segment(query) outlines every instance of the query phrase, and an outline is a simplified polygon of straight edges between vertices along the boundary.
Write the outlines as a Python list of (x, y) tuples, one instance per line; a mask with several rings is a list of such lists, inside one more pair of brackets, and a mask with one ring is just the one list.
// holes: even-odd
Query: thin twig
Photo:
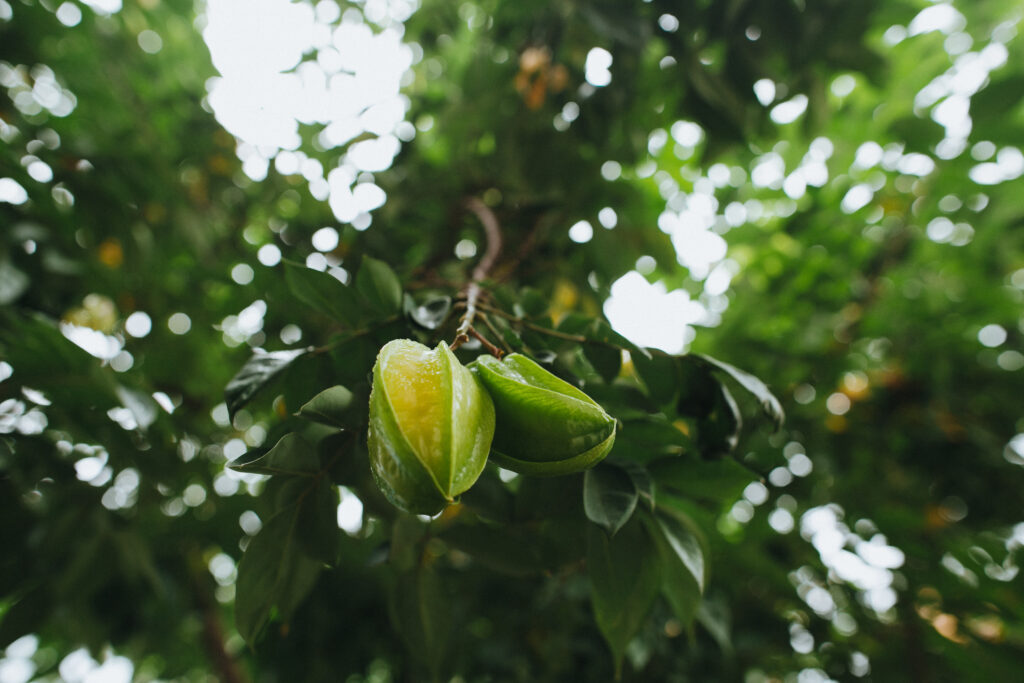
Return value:
[[(478, 217), (484, 229), (486, 240), (485, 253), (473, 271), (470, 282), (466, 289), (466, 309), (460, 320), (451, 348), (454, 350), (469, 340), (477, 310), (477, 302), (482, 290), (480, 284), (487, 276), (499, 256), (502, 246), (502, 239), (500, 225), (492, 210), (478, 198), (472, 197), (467, 200), (466, 207)], [(497, 348), (487, 342), (491, 348)]]
[(503, 351), (492, 343), (472, 326), (468, 330), (469, 335), (477, 339), (485, 348), (489, 353), (499, 359), (504, 355)]
[(481, 312), (478, 315), (490, 332), (501, 344), (504, 348), (506, 353), (512, 353), (513, 351), (512, 347), (508, 344), (504, 337), (495, 327), (487, 315)]

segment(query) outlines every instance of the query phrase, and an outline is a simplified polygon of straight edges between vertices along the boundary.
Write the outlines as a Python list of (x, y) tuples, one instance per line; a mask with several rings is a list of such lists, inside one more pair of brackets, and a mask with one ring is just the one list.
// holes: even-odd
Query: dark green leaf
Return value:
[(53, 599), (50, 586), (34, 588), (21, 596), (0, 615), (0, 648), (4, 648), (12, 642), (20, 637), (37, 631), (50, 615)]
[(739, 497), (743, 489), (756, 478), (751, 472), (730, 458), (714, 461), (707, 461), (687, 456), (661, 459), (648, 465), (648, 469), (660, 489), (667, 488), (693, 499), (712, 501), (718, 503), (732, 503)]
[(712, 374), (707, 364), (697, 359), (693, 356), (683, 356), (678, 358), (678, 384), (679, 388), (678, 411), (681, 415), (701, 418), (710, 414), (714, 407), (720, 383)]
[(281, 438), (275, 446), (268, 452), (250, 460), (243, 456), (238, 460), (245, 460), (240, 463), (236, 461), (228, 465), (231, 469), (242, 472), (260, 474), (279, 475), (311, 476), (318, 473), (320, 469), (320, 462), (315, 448), (299, 435), (294, 433), (290, 433)]
[(695, 582), (701, 594), (706, 586), (707, 572), (702, 545), (693, 522), (686, 516), (666, 506), (658, 512), (655, 516), (663, 537), (672, 553), (672, 559), (678, 562), (681, 567), (685, 569), (688, 580)]
[(700, 544), (691, 528), (678, 516), (660, 512), (648, 518), (651, 533), (656, 538), (663, 565), (663, 574), (661, 592), (677, 617), (685, 625), (690, 625), (701, 603), (705, 579), (704, 558)]
[(448, 649), (452, 623), (450, 601), (444, 593), (440, 575), (430, 566), (420, 565), (397, 575), (393, 587), (388, 596), (389, 611), (393, 624), (405, 643), (410, 653), (436, 677)]
[(630, 354), (632, 361), (652, 400), (659, 405), (664, 405), (672, 402), (675, 398), (679, 389), (679, 377), (678, 362), (676, 357), (659, 352), (652, 352), (650, 357)]
[(594, 343), (588, 343), (582, 346), (587, 359), (606, 382), (610, 383), (618, 376), (622, 365), (622, 352), (618, 349), (604, 344)]
[(309, 557), (329, 565), (334, 565), (337, 559), (340, 530), (337, 523), (338, 499), (338, 490), (326, 477), (319, 477), (311, 490), (307, 490), (299, 501), (300, 509), (296, 532), (302, 550)]
[(655, 483), (648, 469), (643, 465), (633, 462), (615, 463), (619, 466), (628, 474), (637, 490), (641, 502), (645, 503), (648, 509), (653, 510), (655, 506)]
[(238, 410), (251, 400), (253, 396), (277, 375), (285, 369), (298, 358), (307, 353), (309, 349), (299, 349), (268, 352), (261, 349), (255, 349), (254, 354), (228, 383), (225, 389), (225, 398), (229, 414), (233, 417)]
[(493, 571), (520, 577), (538, 575), (549, 568), (541, 557), (537, 534), (534, 529), (513, 525), (503, 525), (493, 528), (478, 524), (458, 524), (445, 531), (442, 537), (452, 547), (465, 553), (481, 564)]
[(401, 310), (402, 302), (402, 290), (401, 283), (391, 267), (382, 261), (369, 257), (365, 255), (356, 278), (356, 286), (362, 295), (376, 311), (385, 315), (396, 313)]
[(254, 644), (266, 624), (275, 615), (287, 621), (312, 588), (321, 569), (321, 564), (300, 552), (296, 535), (300, 514), (300, 506), (293, 506), (283, 510), (266, 522), (260, 532), (252, 538), (238, 566), (235, 605), (236, 625), (240, 634), (250, 645)]
[(783, 409), (779, 401), (762, 381), (753, 375), (731, 365), (708, 356), (698, 356), (715, 367), (725, 372), (758, 399), (762, 410), (773, 422), (776, 430), (780, 428), (785, 418)]
[(719, 384), (716, 394), (714, 406), (710, 414), (699, 421), (698, 430), (698, 446), (703, 456), (707, 458), (718, 458), (729, 454), (735, 449), (739, 441), (739, 435), (742, 425), (742, 420), (739, 409), (727, 387)]
[(733, 650), (728, 605), (706, 599), (701, 602), (696, 614), (696, 619), (709, 633), (726, 655), (731, 654)]
[(629, 519), (635, 510), (638, 498), (638, 492), (633, 480), (626, 471), (608, 463), (601, 463), (585, 472), (583, 492), (584, 509), (588, 519), (605, 529), (609, 534), (614, 535)]
[(338, 385), (322, 391), (301, 407), (298, 412), (298, 416), (324, 424), (342, 427), (349, 423), (346, 418), (352, 405), (353, 394), (345, 387)]
[(588, 557), (587, 564), (592, 586), (592, 604), (597, 625), (612, 651), (616, 674), (618, 675), (626, 646), (644, 622), (660, 587), (662, 570), (658, 549), (646, 526), (635, 518), (612, 538), (596, 525), (588, 525)]
[(521, 308), (526, 317), (531, 317), (535, 318), (544, 315), (548, 310), (550, 306), (550, 300), (534, 288), (524, 288), (520, 293), (518, 304)]
[(330, 274), (285, 261), (285, 279), (290, 290), (298, 299), (312, 308), (330, 316), (342, 324), (355, 325), (360, 319), (359, 306), (353, 291)]

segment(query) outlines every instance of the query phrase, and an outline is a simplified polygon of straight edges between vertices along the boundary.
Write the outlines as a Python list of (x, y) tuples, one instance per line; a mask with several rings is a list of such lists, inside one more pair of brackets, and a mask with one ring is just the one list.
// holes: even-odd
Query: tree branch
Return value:
[(501, 353), (499, 349), (482, 338), (472, 327), (477, 311), (477, 302), (481, 292), (480, 282), (484, 280), (497, 260), (502, 248), (502, 237), (499, 223), (492, 210), (478, 198), (473, 197), (466, 200), (466, 207), (476, 215), (484, 228), (486, 240), (486, 247), (484, 255), (473, 270), (470, 282), (466, 290), (466, 311), (462, 316), (451, 346), (453, 351), (469, 340), (471, 334), (482, 341), (491, 353), (500, 357)]

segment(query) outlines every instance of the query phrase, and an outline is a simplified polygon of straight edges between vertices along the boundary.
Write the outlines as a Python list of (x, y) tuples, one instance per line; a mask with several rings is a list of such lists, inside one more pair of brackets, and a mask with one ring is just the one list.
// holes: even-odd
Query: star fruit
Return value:
[(460, 362), (442, 341), (434, 350), (412, 340), (398, 339), (388, 343), (380, 350), (374, 367), (369, 412), (368, 448), (372, 473), (380, 489), (395, 506), (409, 513), (435, 514), (472, 486), (485, 466), (495, 427), (495, 414), (492, 400), (476, 376)]
[(490, 356), (482, 356), (469, 365), (483, 382), (494, 403), (496, 414), (496, 428), (491, 456), (502, 467), (522, 473), (539, 476), (551, 476), (568, 474), (588, 469), (604, 458), (612, 448), (615, 436), (616, 422), (601, 406), (579, 389), (557, 377), (524, 355), (512, 353), (500, 360)]

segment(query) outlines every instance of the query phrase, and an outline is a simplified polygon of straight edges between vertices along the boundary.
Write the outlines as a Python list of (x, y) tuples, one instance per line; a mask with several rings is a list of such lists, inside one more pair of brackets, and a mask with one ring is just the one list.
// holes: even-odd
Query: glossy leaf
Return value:
[(257, 474), (303, 476), (312, 476), (320, 471), (320, 462), (315, 448), (299, 435), (294, 433), (283, 436), (272, 449), (252, 460), (247, 460), (245, 456), (229, 465), (231, 469), (241, 472)]
[(356, 285), (359, 291), (369, 303), (377, 314), (393, 314), (401, 310), (402, 304), (402, 288), (401, 283), (394, 271), (385, 262), (364, 255), (361, 266), (356, 277)]
[(636, 507), (639, 494), (633, 480), (627, 472), (620, 468), (606, 463), (600, 463), (595, 467), (585, 472), (584, 479), (583, 497), (585, 514), (589, 520), (605, 529), (610, 535), (614, 535), (631, 517)]
[(780, 429), (785, 419), (784, 412), (780, 402), (762, 381), (753, 375), (732, 365), (708, 356), (699, 357), (726, 373), (757, 399), (764, 414), (772, 420), (776, 430)]
[(298, 416), (325, 424), (341, 427), (351, 424), (350, 415), (350, 410), (353, 406), (353, 393), (343, 386), (338, 385), (324, 390), (311, 399), (299, 409)]
[(307, 353), (309, 349), (298, 349), (269, 352), (256, 348), (253, 355), (228, 383), (225, 389), (225, 400), (231, 417), (253, 398), (255, 394), (297, 359)]

